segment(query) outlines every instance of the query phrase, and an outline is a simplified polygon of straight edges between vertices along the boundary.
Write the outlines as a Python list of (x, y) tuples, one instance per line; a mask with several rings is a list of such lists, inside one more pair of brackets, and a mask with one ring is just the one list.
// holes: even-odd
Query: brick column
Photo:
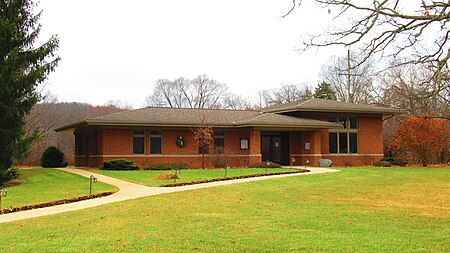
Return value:
[(250, 129), (249, 148), (249, 162), (250, 164), (254, 163), (258, 163), (262, 161), (260, 139), (261, 135), (259, 130)]

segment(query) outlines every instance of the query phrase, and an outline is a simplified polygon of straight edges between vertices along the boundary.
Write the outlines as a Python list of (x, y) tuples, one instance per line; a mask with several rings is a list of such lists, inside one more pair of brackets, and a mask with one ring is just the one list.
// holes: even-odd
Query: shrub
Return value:
[(6, 187), (10, 187), (22, 184), (22, 181), (19, 179), (12, 179), (4, 183), (5, 188)]
[(381, 160), (379, 161), (375, 163), (374, 162), (374, 166), (379, 167), (391, 167), (392, 164), (390, 163), (392, 162), (386, 161)]
[(53, 146), (50, 146), (44, 151), (42, 156), (40, 159), (40, 163), (42, 167), (47, 167), (51, 168), (60, 167), (66, 167), (68, 164), (65, 159), (65, 155), (57, 148)]
[(138, 170), (139, 168), (139, 166), (134, 162), (129, 160), (121, 159), (114, 159), (116, 160), (112, 160), (104, 162), (103, 161), (103, 165), (99, 168), (102, 170)]
[(190, 165), (186, 163), (181, 162), (167, 163), (161, 162), (159, 163), (149, 164), (144, 167), (143, 169), (146, 170), (173, 170), (177, 168), (181, 169), (182, 170), (190, 169)]
[(163, 180), (178, 179), (178, 177), (175, 173), (169, 172), (164, 172), (166, 173), (158, 174), (156, 177), (157, 180)]
[(406, 166), (407, 164), (407, 159), (406, 159), (402, 157), (396, 157), (394, 160), (393, 165), (400, 166)]
[(384, 157), (386, 158), (382, 158), (380, 161), (388, 162), (392, 165), (399, 166), (405, 166), (407, 164), (407, 160), (405, 158), (401, 157), (395, 157), (397, 158), (391, 157)]
[(395, 161), (396, 160), (392, 157), (383, 157), (385, 158), (381, 158), (380, 161), (387, 161), (391, 163), (392, 165)]
[(19, 177), (19, 173), (17, 169), (11, 168), (9, 168), (9, 169), (1, 171), (0, 172), (0, 186), (6, 185), (7, 182), (18, 178)]
[(262, 163), (257, 163), (251, 164), (247, 167), (252, 168), (281, 168), (281, 165), (276, 163), (271, 162), (270, 161), (268, 165), (266, 162), (260, 162)]

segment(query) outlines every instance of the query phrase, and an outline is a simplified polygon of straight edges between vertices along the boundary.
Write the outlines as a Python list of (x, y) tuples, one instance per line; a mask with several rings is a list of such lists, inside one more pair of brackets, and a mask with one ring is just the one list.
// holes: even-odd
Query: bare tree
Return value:
[[(304, 49), (315, 47), (324, 47), (336, 45), (349, 46), (361, 49), (365, 57), (360, 59), (360, 63), (365, 62), (375, 55), (392, 59), (399, 65), (423, 65), (430, 69), (433, 74), (428, 81), (432, 80), (436, 83), (434, 93), (449, 88), (449, 71), (447, 63), (450, 57), (450, 32), (449, 28), (450, 12), (450, 2), (442, 0), (388, 0), (372, 1), (324, 0), (315, 0), (319, 5), (328, 10), (329, 14), (334, 16), (333, 21), (325, 31), (318, 31), (303, 41)], [(285, 16), (289, 15), (295, 7), (301, 5), (301, 0), (293, 0), (293, 6)]]
[(191, 80), (181, 77), (172, 81), (165, 79), (157, 79), (153, 92), (146, 100), (147, 105), (156, 106), (165, 106), (179, 108), (219, 108), (223, 107), (222, 103), (227, 94), (228, 86), (225, 84), (209, 78), (205, 75), (201, 75)]
[(407, 112), (416, 116), (437, 117), (450, 119), (450, 108), (449, 99), (450, 89), (446, 89), (436, 93), (434, 82), (428, 83), (423, 80), (428, 80), (433, 75), (433, 71), (423, 66), (416, 67), (412, 66), (400, 66), (389, 69), (381, 79), (381, 93), (382, 95), (379, 104), (386, 106), (398, 108), (409, 111)]
[(368, 60), (360, 64), (358, 63), (361, 57), (352, 52), (345, 56), (332, 56), (327, 64), (322, 66), (320, 74), (321, 79), (330, 84), (335, 91), (338, 100), (353, 103), (365, 103), (367, 104), (372, 102), (373, 78), (375, 68), (372, 60)]
[(226, 109), (241, 110), (249, 110), (254, 109), (254, 105), (248, 100), (239, 95), (236, 95), (232, 93), (229, 93), (224, 97), (222, 106)]
[(313, 97), (313, 92), (308, 86), (304, 85), (297, 85), (292, 84), (288, 85), (283, 85), (279, 88), (270, 90), (263, 91), (262, 98), (265, 100), (264, 103), (267, 106), (279, 104), (288, 103), (300, 100), (309, 99)]
[(41, 102), (35, 105), (25, 118), (26, 123), (26, 127), (25, 129), (27, 138), (28, 137), (36, 133), (39, 138), (43, 138), (53, 133), (53, 130), (57, 125), (60, 120), (61, 116), (55, 113), (55, 106), (57, 102), (57, 96), (48, 92), (41, 98)]
[(200, 124), (194, 129), (192, 129), (193, 135), (194, 133), (194, 138), (198, 146), (202, 156), (202, 169), (206, 168), (205, 167), (205, 154), (209, 153), (209, 149), (210, 143), (214, 140), (213, 135), (213, 131), (212, 127), (208, 122), (206, 116), (202, 115), (200, 120)]

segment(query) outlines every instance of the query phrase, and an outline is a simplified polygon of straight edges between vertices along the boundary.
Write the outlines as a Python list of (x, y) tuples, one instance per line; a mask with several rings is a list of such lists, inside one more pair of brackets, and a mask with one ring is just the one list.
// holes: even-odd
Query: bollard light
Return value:
[(6, 197), (7, 195), (7, 190), (2, 187), (0, 187), (0, 211), (2, 208), (2, 204), (1, 206), (2, 202), (2, 197)]
[(90, 178), (90, 188), (89, 195), (92, 195), (93, 183), (96, 183), (97, 182), (97, 178), (95, 176), (91, 175)]
[(231, 167), (227, 165), (225, 168), (225, 178), (227, 178), (227, 172), (230, 168)]
[(175, 171), (174, 183), (176, 183), (176, 180), (178, 176), (179, 172), (180, 174), (180, 169), (181, 168), (177, 167), (176, 166)]
[(268, 160), (267, 160), (266, 165), (267, 165), (265, 169), (265, 174), (267, 174), (267, 170), (270, 165), (270, 161)]
[(309, 166), (309, 160), (307, 158), (305, 165), (305, 171), (308, 164)]

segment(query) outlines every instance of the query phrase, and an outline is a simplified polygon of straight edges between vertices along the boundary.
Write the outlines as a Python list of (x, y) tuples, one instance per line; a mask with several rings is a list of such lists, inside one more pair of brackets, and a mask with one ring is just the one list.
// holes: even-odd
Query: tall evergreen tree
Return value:
[(322, 81), (324, 82), (319, 83), (317, 87), (315, 88), (315, 92), (314, 97), (317, 98), (334, 100), (337, 100), (336, 93), (331, 86), (331, 85), (326, 82)]
[(55, 55), (59, 42), (57, 37), (53, 36), (45, 43), (35, 47), (34, 45), (41, 29), (40, 19), (42, 12), (35, 13), (34, 9), (38, 6), (31, 0), (0, 0), (0, 185), (9, 180), (14, 174), (11, 168), (14, 159), (26, 153), (35, 136), (24, 138), (25, 116), (40, 99), (40, 95), (36, 87), (45, 80), (50, 72), (54, 71), (60, 58)]

